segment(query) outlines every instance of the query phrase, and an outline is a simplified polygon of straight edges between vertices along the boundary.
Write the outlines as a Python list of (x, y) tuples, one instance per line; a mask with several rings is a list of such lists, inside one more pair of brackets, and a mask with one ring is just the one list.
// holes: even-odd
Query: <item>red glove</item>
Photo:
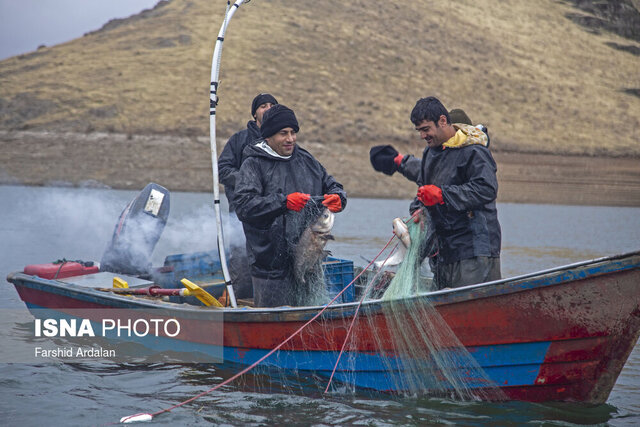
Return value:
[(396, 164), (399, 168), (404, 157), (404, 155), (400, 153), (398, 153), (398, 154), (393, 160), (395, 164)]
[(340, 197), (338, 194), (325, 194), (324, 197), (324, 201), (323, 199), (322, 204), (326, 207), (332, 212), (340, 212), (342, 209), (342, 205)]
[(442, 195), (442, 191), (439, 187), (432, 185), (424, 185), (419, 188), (417, 194), (417, 198), (426, 206), (432, 206), (436, 204), (444, 204)]
[(297, 192), (293, 192), (287, 196), (287, 209), (292, 210), (298, 212), (304, 207), (310, 198), (309, 194)]

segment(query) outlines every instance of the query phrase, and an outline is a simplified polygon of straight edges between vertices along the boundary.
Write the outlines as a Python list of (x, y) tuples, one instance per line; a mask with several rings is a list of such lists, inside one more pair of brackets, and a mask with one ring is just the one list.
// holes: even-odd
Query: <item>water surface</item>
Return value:
[[(524, 424), (567, 425), (585, 424), (640, 425), (640, 346), (636, 346), (606, 404), (595, 407), (569, 404), (543, 405), (519, 402), (496, 403), (456, 402), (440, 399), (384, 399), (369, 396), (334, 394), (327, 397), (299, 394), (293, 391), (255, 392), (255, 384), (269, 382), (259, 376), (250, 376), (154, 420), (154, 425), (283, 424), (423, 425), (429, 424), (482, 425), (517, 425)], [(0, 425), (104, 425), (136, 412), (154, 412), (176, 404), (212, 387), (234, 373), (211, 366), (151, 364), (139, 365), (93, 363), (0, 363)], [(27, 324), (31, 318), (12, 285), (3, 280), (9, 272), (21, 270), (27, 264), (51, 262), (61, 258), (99, 261), (120, 212), (138, 192), (106, 190), (10, 186), (0, 186), (0, 280), (4, 284), (0, 308), (11, 315), (0, 323), (0, 347), (6, 349), (16, 345), (28, 332)], [(521, 274), (594, 258), (640, 249), (640, 208), (626, 208), (513, 204), (498, 204), (503, 234), (502, 268), (504, 276)], [(391, 236), (391, 219), (407, 215), (408, 200), (350, 199), (346, 210), (336, 217), (334, 232), (336, 240), (328, 246), (336, 257), (352, 259), (361, 266), (377, 254)], [(161, 264), (167, 254), (212, 249), (216, 246), (211, 194), (171, 193), (171, 217), (154, 254), (154, 264)], [(237, 230), (228, 229), (230, 239), (241, 238)]]

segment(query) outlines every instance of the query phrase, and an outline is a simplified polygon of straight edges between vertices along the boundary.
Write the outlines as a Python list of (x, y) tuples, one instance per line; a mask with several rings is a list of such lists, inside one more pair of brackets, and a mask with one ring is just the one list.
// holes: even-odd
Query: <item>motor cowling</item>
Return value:
[(170, 193), (166, 188), (154, 183), (150, 183), (125, 207), (118, 219), (111, 239), (102, 257), (100, 264), (100, 270), (124, 274), (137, 275), (149, 273), (151, 269), (151, 256), (167, 222), (170, 209)]

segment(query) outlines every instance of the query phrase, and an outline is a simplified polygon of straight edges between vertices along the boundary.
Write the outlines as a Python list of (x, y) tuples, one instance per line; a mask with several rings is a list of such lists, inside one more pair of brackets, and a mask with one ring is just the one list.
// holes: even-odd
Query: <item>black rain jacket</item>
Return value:
[(426, 207), (416, 198), (410, 207), (411, 213), (420, 207), (427, 210), (428, 225), (437, 238), (438, 250), (437, 263), (448, 264), (462, 260), (479, 256), (499, 257), (501, 248), (501, 230), (497, 215), (496, 202), (498, 187), (496, 174), (497, 166), (488, 148), (477, 144), (456, 148), (427, 148), (423, 152), (419, 185), (434, 185), (441, 188), (444, 204)]
[[(421, 176), (421, 159), (410, 154), (404, 156), (401, 163), (398, 167), (398, 171), (409, 180), (418, 184), (418, 186), (424, 185), (420, 182)], [(485, 126), (482, 130), (485, 134), (487, 138), (487, 147), (489, 147), (490, 141), (489, 135)]]
[(235, 211), (234, 197), (236, 182), (240, 167), (243, 161), (243, 151), (246, 146), (261, 138), (260, 130), (255, 121), (252, 120), (247, 123), (247, 128), (240, 131), (231, 136), (224, 148), (218, 160), (219, 180), (224, 185), (225, 193), (229, 203), (229, 212)]
[(398, 168), (398, 171), (409, 180), (417, 183), (419, 187), (423, 184), (420, 183), (421, 169), (421, 159), (416, 157), (412, 155), (405, 155), (401, 163)]
[(299, 213), (288, 210), (286, 206), (286, 195), (295, 192), (307, 193), (314, 197), (334, 193), (340, 195), (343, 210), (347, 201), (343, 186), (327, 173), (325, 169), (310, 153), (296, 145), (291, 156), (287, 159), (272, 156), (257, 145), (248, 145), (243, 153), (245, 160), (241, 166), (236, 185), (235, 203), (237, 216), (242, 221), (247, 243), (247, 248), (252, 276), (267, 279), (282, 279), (288, 277), (293, 259), (292, 250), (307, 225)]

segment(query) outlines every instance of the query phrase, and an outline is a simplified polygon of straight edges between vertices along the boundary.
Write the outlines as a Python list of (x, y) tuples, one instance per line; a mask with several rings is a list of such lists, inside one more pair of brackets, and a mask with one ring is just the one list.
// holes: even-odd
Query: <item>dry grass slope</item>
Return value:
[[(416, 99), (431, 94), (440, 97), (448, 108), (463, 107), (473, 119), (489, 125), (494, 152), (507, 151), (623, 156), (640, 156), (640, 42), (608, 31), (586, 31), (574, 17), (590, 14), (562, 1), (494, 0), (420, 0), (404, 3), (357, 0), (340, 4), (326, 0), (266, 1), (254, 0), (239, 9), (229, 27), (223, 54), (218, 122), (220, 136), (228, 136), (245, 125), (252, 96), (261, 91), (273, 92), (281, 102), (295, 109), (301, 122), (300, 142), (319, 143), (326, 141), (363, 146), (391, 142), (415, 153), (422, 148), (407, 117)], [(133, 17), (108, 23), (100, 30), (62, 45), (45, 48), (0, 62), (0, 129), (204, 135), (208, 134), (208, 92), (212, 49), (225, 7), (225, 1), (171, 0)]]

